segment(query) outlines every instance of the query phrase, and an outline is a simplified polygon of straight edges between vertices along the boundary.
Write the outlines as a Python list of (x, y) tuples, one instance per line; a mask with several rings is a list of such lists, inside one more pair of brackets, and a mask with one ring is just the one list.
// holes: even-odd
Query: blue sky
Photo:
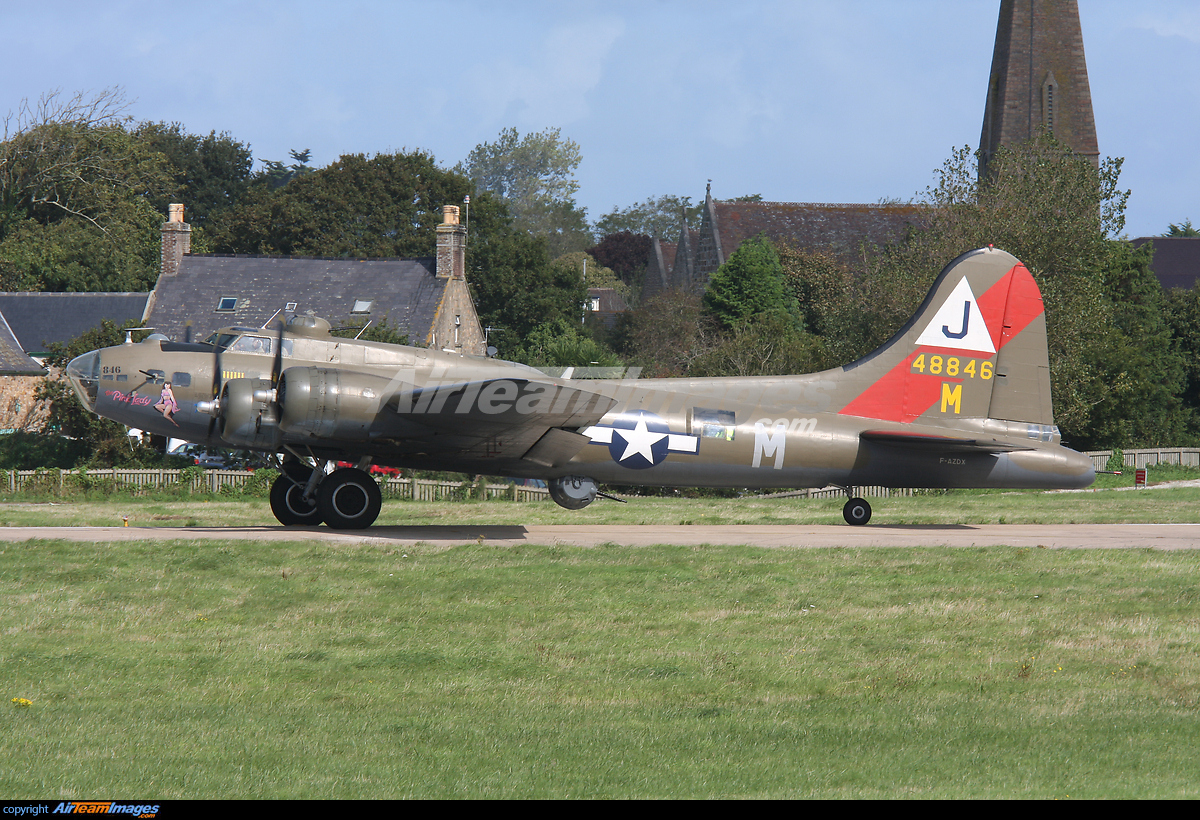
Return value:
[[(578, 200), (592, 218), (663, 193), (701, 198), (709, 178), (718, 199), (753, 193), (778, 201), (864, 202), (913, 197), (933, 182), (933, 173), (957, 146), (978, 144), (1000, 0), (688, 0), (513, 2), (373, 0), (184, 3), (46, 0), (5, 9), (6, 46), (0, 50), (0, 111), (54, 89), (70, 92), (121, 86), (138, 120), (179, 121), (192, 133), (225, 132), (250, 145), (256, 159), (288, 160), (288, 150), (309, 148), (318, 167), (345, 155), (424, 148), (450, 167), (509, 125), (524, 133), (555, 127), (582, 147)], [(1158, 234), (1187, 217), (1200, 224), (1196, 122), (1200, 107), (1200, 4), (1190, 0), (1079, 0), (1101, 155), (1125, 157), (1122, 186), (1132, 189), (1126, 231), (1131, 236)]]

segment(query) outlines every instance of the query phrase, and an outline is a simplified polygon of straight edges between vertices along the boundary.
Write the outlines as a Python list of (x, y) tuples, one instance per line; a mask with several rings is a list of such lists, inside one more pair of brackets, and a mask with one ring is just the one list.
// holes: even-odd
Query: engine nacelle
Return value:
[(239, 378), (226, 381), (220, 400), (218, 429), (221, 439), (233, 447), (249, 449), (277, 449), (282, 437), (270, 380), (264, 379)]
[(279, 425), (284, 432), (326, 439), (353, 441), (366, 440), (385, 399), (385, 393), (390, 383), (388, 379), (374, 375), (319, 367), (293, 367), (282, 372), (278, 392), (278, 402), (281, 414)]

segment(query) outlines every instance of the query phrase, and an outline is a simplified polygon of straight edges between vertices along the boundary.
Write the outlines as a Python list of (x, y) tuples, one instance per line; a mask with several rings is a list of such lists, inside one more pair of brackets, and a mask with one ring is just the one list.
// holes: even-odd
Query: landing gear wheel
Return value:
[(322, 515), (318, 505), (313, 501), (307, 501), (303, 496), (306, 485), (312, 473), (312, 468), (301, 464), (284, 464), (284, 474), (278, 477), (273, 483), (270, 494), (270, 502), (273, 515), (284, 525), (318, 526), (322, 521)]
[(856, 497), (848, 500), (843, 509), (843, 514), (844, 518), (848, 524), (856, 526), (867, 524), (871, 517), (872, 511), (868, 502), (861, 498)]
[(381, 509), (381, 493), (375, 480), (366, 472), (353, 468), (343, 468), (334, 471), (319, 484), (317, 495), (317, 504), (322, 518), (329, 527), (337, 529), (365, 529), (373, 524)]

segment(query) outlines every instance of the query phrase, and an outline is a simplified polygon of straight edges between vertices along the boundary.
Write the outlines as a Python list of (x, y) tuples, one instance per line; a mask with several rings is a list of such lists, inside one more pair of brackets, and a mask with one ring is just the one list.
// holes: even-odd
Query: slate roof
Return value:
[(840, 260), (848, 263), (857, 259), (861, 242), (871, 245), (883, 245), (901, 241), (910, 226), (918, 227), (924, 224), (925, 207), (915, 205), (839, 204), (763, 202), (731, 202), (715, 201), (715, 206), (720, 244), (726, 260), (743, 241), (764, 232), (773, 242), (786, 242), (807, 249), (828, 249)]
[(67, 343), (99, 325), (106, 319), (111, 320), (119, 325), (130, 320), (138, 322), (142, 320), (149, 294), (128, 292), (100, 293), (87, 292), (67, 293), (21, 292), (0, 292), (0, 311), (5, 317), (22, 350), (28, 353), (45, 353), (49, 343)]
[(1151, 266), (1152, 270), (1164, 289), (1176, 288), (1191, 289), (1200, 275), (1200, 238), (1170, 237), (1142, 237), (1130, 241), (1136, 248), (1148, 243), (1153, 243), (1154, 254)]
[[(428, 333), (449, 279), (436, 277), (435, 258), (399, 259), (333, 259), (184, 254), (176, 274), (160, 276), (153, 296), (148, 323), (172, 339), (185, 340), (189, 320), (192, 324), (192, 339), (199, 340), (218, 328), (235, 325), (262, 327), (276, 314), (314, 315), (328, 320), (335, 327), (384, 320), (416, 343)], [(355, 304), (370, 302), (369, 313), (354, 313)], [(223, 298), (234, 300), (232, 310), (220, 310)]]
[(39, 364), (24, 353), (4, 315), (0, 311), (0, 376), (40, 376), (45, 375), (45, 371)]

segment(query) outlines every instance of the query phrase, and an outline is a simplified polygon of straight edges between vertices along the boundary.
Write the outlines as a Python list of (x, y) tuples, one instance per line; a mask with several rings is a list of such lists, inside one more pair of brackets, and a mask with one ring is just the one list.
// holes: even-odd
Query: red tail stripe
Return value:
[[(912, 352), (840, 410), (838, 414), (909, 423), (926, 412), (941, 399), (941, 386), (944, 381), (954, 381), (939, 375), (911, 373), (911, 365), (918, 355), (944, 351), (961, 352), (950, 348), (922, 346)], [(1045, 310), (1036, 283), (1024, 265), (1017, 265), (976, 300), (997, 352)]]

